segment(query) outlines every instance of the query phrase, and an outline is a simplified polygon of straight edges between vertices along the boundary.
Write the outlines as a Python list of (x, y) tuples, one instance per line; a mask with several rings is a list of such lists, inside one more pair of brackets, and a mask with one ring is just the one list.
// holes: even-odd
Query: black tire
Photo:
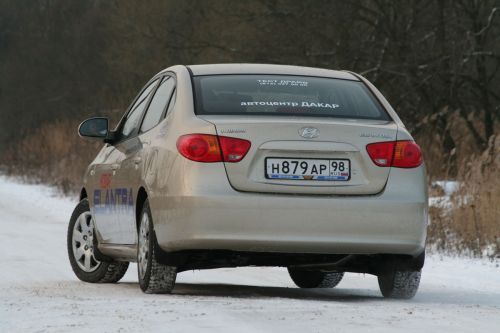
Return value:
[[(67, 248), (69, 260), (73, 271), (78, 278), (82, 281), (92, 283), (116, 283), (124, 276), (130, 263), (115, 261), (105, 262), (96, 260), (94, 256), (93, 249), (94, 244), (93, 239), (94, 231), (92, 219), (90, 213), (89, 204), (87, 199), (83, 199), (75, 208), (72, 215), (68, 226), (67, 239)], [(78, 262), (75, 253), (73, 243), (75, 224), (80, 223), (79, 217), (80, 219), (87, 218), (88, 231), (89, 243), (81, 244), (78, 240), (76, 243), (81, 245), (79, 247), (87, 245), (88, 249), (86, 251), (91, 252), (91, 263), (96, 266), (91, 271), (87, 271)]]
[(288, 271), (291, 278), (296, 285), (301, 288), (333, 288), (337, 286), (343, 278), (344, 274), (343, 272), (328, 272), (328, 273), (319, 271), (301, 270), (300, 269), (288, 268)]
[(385, 272), (379, 275), (378, 276), (378, 281), (381, 292), (383, 296), (387, 298), (404, 299), (409, 299), (413, 298), (416, 294), (418, 290), (420, 282), (421, 276), (421, 271), (404, 271), (395, 269), (388, 272)]
[(158, 259), (158, 250), (152, 217), (148, 201), (146, 198), (140, 218), (138, 230), (138, 240), (137, 254), (138, 272), (139, 284), (142, 291), (149, 294), (166, 294), (171, 292), (174, 288), (177, 274), (177, 268), (173, 266), (168, 266), (160, 263)]

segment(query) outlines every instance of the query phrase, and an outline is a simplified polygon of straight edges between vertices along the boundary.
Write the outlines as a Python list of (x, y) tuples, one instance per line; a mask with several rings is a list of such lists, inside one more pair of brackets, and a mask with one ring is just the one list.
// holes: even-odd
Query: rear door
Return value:
[(101, 166), (96, 174), (98, 178), (100, 188), (94, 191), (94, 218), (103, 243), (116, 244), (135, 244), (136, 240), (135, 198), (140, 179), (139, 167), (141, 162), (140, 158), (143, 144), (137, 136), (142, 119), (153, 92), (160, 79), (155, 79), (148, 83), (140, 93), (119, 125), (117, 132), (117, 142), (112, 146), (108, 146), (109, 154), (106, 163)]
[(369, 143), (396, 140), (397, 126), (362, 82), (326, 78), (266, 75), (222, 75), (194, 77), (198, 116), (216, 125), (218, 135), (242, 138), (250, 141), (252, 145), (244, 159), (237, 163), (224, 163), (228, 178), (234, 189), (242, 191), (305, 194), (353, 195), (367, 195), (381, 192), (387, 181), (390, 169), (376, 166), (368, 155), (366, 147)]

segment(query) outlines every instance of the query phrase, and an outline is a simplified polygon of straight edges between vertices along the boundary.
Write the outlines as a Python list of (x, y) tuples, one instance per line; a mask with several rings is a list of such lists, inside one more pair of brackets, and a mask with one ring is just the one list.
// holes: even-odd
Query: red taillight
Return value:
[(218, 142), (217, 137), (213, 135), (199, 134), (192, 134), (190, 135), (184, 135), (180, 137), (177, 141), (177, 147), (179, 152), (185, 157), (191, 160), (201, 162), (221, 162), (221, 154)]
[(422, 164), (422, 156), (420, 148), (414, 141), (392, 141), (390, 142), (382, 142), (369, 144), (366, 148), (369, 155), (372, 160), (377, 166), (385, 167), (414, 168)]
[(392, 159), (393, 155), (395, 142), (382, 142), (378, 143), (373, 143), (366, 146), (367, 151), (369, 155), (372, 160), (377, 166), (386, 167), (391, 166)]
[(221, 136), (219, 136), (219, 140), (222, 151), (223, 160), (226, 162), (239, 162), (244, 158), (248, 151), (251, 145), (250, 141), (245, 140), (241, 139)]
[(177, 141), (177, 147), (179, 152), (185, 157), (193, 161), (210, 163), (211, 162), (238, 162), (242, 160), (247, 153), (251, 145), (249, 141), (242, 139), (220, 136), (205, 134), (188, 134), (180, 137)]
[(396, 167), (405, 168), (413, 168), (418, 166), (422, 164), (423, 160), (421, 150), (419, 146), (415, 142), (411, 141), (397, 141), (396, 144), (392, 166)]

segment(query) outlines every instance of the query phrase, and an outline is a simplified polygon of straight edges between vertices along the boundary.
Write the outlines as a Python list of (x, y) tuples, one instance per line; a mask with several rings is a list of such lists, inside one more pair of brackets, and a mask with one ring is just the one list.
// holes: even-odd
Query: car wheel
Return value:
[(67, 241), (67, 248), (69, 260), (74, 273), (81, 280), (85, 282), (96, 283), (113, 283), (117, 282), (123, 277), (127, 270), (129, 263), (116, 261), (106, 262), (100, 261), (96, 259), (94, 245), (94, 223), (90, 211), (89, 204), (87, 199), (83, 199), (76, 207), (72, 215), (68, 226)]
[(380, 289), (384, 297), (388, 298), (405, 299), (409, 299), (413, 298), (416, 294), (419, 287), (421, 276), (421, 271), (412, 271), (390, 270), (392, 271), (381, 273), (383, 274), (378, 275), (378, 281)]
[(177, 267), (164, 265), (159, 262), (156, 245), (156, 240), (151, 212), (147, 199), (142, 210), (139, 226), (138, 235), (137, 261), (139, 283), (143, 292), (150, 294), (161, 294), (170, 293), (174, 287), (177, 273)]
[(319, 271), (301, 270), (300, 269), (288, 268), (288, 271), (291, 278), (296, 285), (301, 288), (333, 288), (338, 285), (344, 276), (344, 272), (328, 272), (328, 273)]

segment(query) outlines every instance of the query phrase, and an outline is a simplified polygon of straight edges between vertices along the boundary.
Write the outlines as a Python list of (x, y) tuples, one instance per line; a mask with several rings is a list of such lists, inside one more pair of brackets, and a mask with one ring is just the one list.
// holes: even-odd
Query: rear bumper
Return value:
[(217, 182), (216, 179), (228, 179), (215, 177), (201, 188), (191, 187), (184, 193), (151, 199), (156, 234), (159, 246), (167, 252), (186, 250), (224, 250), (256, 252), (309, 253), (336, 254), (399, 254), (418, 255), (424, 250), (427, 221), (427, 192), (425, 182), (425, 170), (423, 166), (413, 170), (393, 169), (386, 187), (382, 193), (372, 196), (347, 196), (341, 197), (267, 194), (238, 192), (231, 188), (228, 182)]

